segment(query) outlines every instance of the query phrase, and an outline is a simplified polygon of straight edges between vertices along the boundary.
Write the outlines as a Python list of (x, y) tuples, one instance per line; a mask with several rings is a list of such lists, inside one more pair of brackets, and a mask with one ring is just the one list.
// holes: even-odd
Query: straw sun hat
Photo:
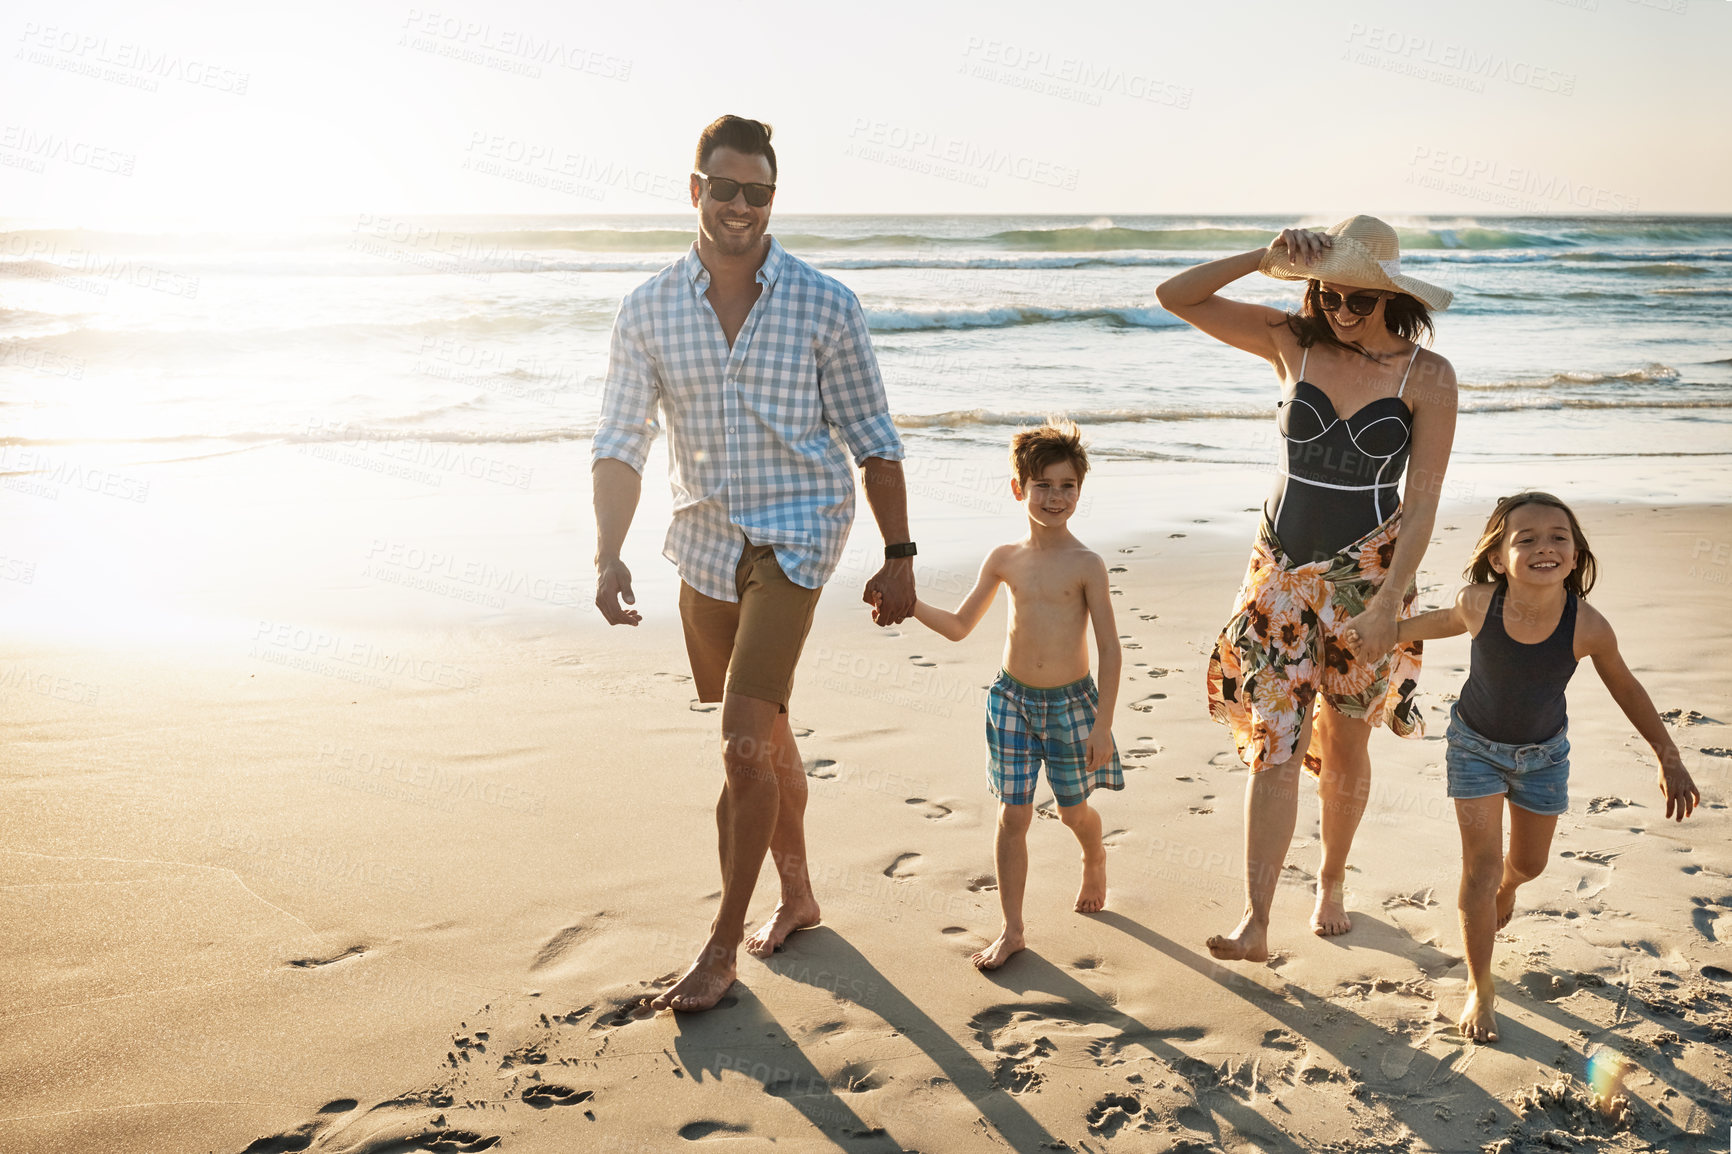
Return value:
[(1416, 298), (1434, 312), (1447, 309), (1454, 295), (1448, 290), (1400, 273), (1399, 237), (1391, 226), (1373, 217), (1358, 214), (1326, 230), (1335, 242), (1310, 264), (1295, 261), (1286, 248), (1268, 250), (1258, 269), (1270, 277), (1285, 280), (1322, 280), (1341, 285), (1406, 293)]

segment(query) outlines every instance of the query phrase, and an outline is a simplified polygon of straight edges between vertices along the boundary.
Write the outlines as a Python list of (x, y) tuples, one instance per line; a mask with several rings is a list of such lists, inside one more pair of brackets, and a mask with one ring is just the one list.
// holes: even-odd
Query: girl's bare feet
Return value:
[(1513, 918), (1516, 890), (1513, 886), (1508, 888), (1500, 886), (1496, 896), (1497, 930), (1503, 930)]
[(1481, 997), (1478, 989), (1470, 984), (1468, 997), (1458, 1022), (1458, 1030), (1471, 1041), (1486, 1043), (1498, 1041), (1498, 1037), (1493, 1009), (1495, 1000), (1494, 996)]
[(995, 941), (985, 949), (973, 955), (971, 961), (979, 969), (985, 971), (999, 968), (1013, 955), (1025, 947), (1024, 935), (1019, 931), (1013, 931), (1006, 927)]
[(1212, 955), (1219, 960), (1266, 962), (1269, 957), (1266, 941), (1267, 929), (1266, 923), (1259, 923), (1248, 912), (1235, 931), (1229, 936), (1212, 936), (1206, 943)]
[(1317, 936), (1336, 936), (1350, 931), (1352, 927), (1351, 921), (1345, 909), (1344, 896), (1344, 882), (1326, 883), (1320, 878), (1318, 882), (1316, 903), (1310, 922), (1311, 929)]

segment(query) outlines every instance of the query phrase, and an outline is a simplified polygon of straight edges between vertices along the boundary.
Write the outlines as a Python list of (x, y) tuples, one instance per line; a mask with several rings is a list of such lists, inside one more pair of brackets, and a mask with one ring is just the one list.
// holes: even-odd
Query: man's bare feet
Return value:
[(1500, 887), (1496, 894), (1497, 930), (1503, 930), (1513, 918), (1516, 892), (1514, 888)]
[(979, 969), (984, 971), (998, 969), (1013, 955), (1025, 947), (1024, 937), (1020, 931), (1013, 932), (1008, 927), (1002, 930), (998, 938), (984, 950), (973, 955), (971, 961)]
[(1091, 863), (1088, 855), (1084, 854), (1082, 883), (1075, 904), (1075, 911), (1085, 913), (1099, 912), (1105, 907), (1107, 894), (1106, 861), (1104, 847)]
[(1336, 936), (1350, 931), (1352, 927), (1351, 921), (1345, 909), (1344, 898), (1344, 883), (1340, 881), (1328, 886), (1319, 878), (1315, 907), (1310, 922), (1311, 930), (1319, 936)]
[(1490, 996), (1482, 1000), (1478, 990), (1470, 984), (1468, 996), (1458, 1023), (1458, 1028), (1465, 1037), (1476, 1042), (1496, 1042), (1498, 1037), (1493, 1009), (1495, 998)]
[(802, 901), (779, 903), (771, 918), (744, 942), (747, 953), (760, 959), (771, 956), (793, 932), (818, 925), (821, 917), (820, 910), (815, 898), (809, 896)]
[(1224, 937), (1219, 935), (1209, 938), (1206, 944), (1213, 956), (1218, 960), (1265, 962), (1269, 957), (1266, 940), (1267, 932), (1266, 925), (1257, 924), (1251, 915), (1247, 914), (1233, 934)]
[(723, 998), (736, 976), (734, 951), (707, 944), (698, 959), (674, 985), (648, 1003), (653, 1010), (672, 1009), (682, 1012), (696, 1012), (712, 1008)]

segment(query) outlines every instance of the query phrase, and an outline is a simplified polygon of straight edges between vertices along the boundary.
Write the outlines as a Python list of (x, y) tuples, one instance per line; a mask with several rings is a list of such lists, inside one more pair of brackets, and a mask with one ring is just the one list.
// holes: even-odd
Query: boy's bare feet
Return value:
[(767, 958), (779, 949), (793, 932), (818, 925), (821, 917), (820, 910), (815, 898), (809, 897), (792, 903), (781, 902), (767, 922), (745, 940), (746, 952), (757, 958)]
[(1105, 851), (1103, 847), (1091, 860), (1088, 854), (1084, 854), (1082, 883), (1075, 904), (1075, 911), (1085, 913), (1099, 912), (1105, 907), (1107, 892)]
[(650, 1001), (649, 1006), (656, 1011), (669, 1008), (682, 1012), (696, 1012), (712, 1008), (723, 998), (736, 976), (734, 951), (707, 944), (698, 959), (674, 985)]
[(1212, 955), (1219, 960), (1266, 962), (1269, 957), (1266, 940), (1267, 926), (1256, 923), (1251, 914), (1247, 913), (1236, 930), (1229, 936), (1212, 936), (1206, 943)]
[(1011, 931), (1008, 927), (1002, 930), (998, 938), (984, 950), (973, 955), (971, 960), (978, 969), (985, 971), (999, 968), (1013, 955), (1025, 947), (1024, 935), (1019, 931)]
[(1345, 909), (1344, 898), (1344, 882), (1326, 884), (1319, 878), (1315, 908), (1310, 921), (1311, 930), (1319, 936), (1336, 936), (1350, 931), (1352, 927), (1351, 921)]
[(1476, 1042), (1496, 1042), (1498, 1037), (1493, 1009), (1495, 999), (1489, 996), (1482, 1000), (1478, 990), (1470, 984), (1468, 996), (1458, 1023), (1458, 1028), (1465, 1037)]
[(1513, 918), (1516, 890), (1512, 887), (1507, 889), (1501, 885), (1496, 895), (1497, 929), (1501, 930), (1505, 928)]

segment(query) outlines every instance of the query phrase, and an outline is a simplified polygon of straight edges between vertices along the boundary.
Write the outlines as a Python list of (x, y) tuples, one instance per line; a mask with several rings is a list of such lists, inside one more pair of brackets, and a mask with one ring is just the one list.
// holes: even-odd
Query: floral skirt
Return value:
[[(1400, 737), (1421, 738), (1425, 729), (1416, 696), (1422, 646), (1418, 640), (1399, 646), (1375, 664), (1356, 657), (1341, 634), (1383, 583), (1394, 552), (1400, 517), (1399, 511), (1374, 530), (1326, 560), (1298, 566), (1285, 556), (1265, 516), (1231, 618), (1219, 637), (1209, 665), (1207, 686), (1211, 716), (1230, 727), (1241, 760), (1255, 772), (1287, 762), (1294, 754), (1305, 710), (1321, 708), (1320, 695), (1343, 715), (1387, 726)], [(1313, 773), (1321, 773), (1320, 737), (1314, 727), (1304, 766)], [(1414, 586), (1403, 596), (1402, 618), (1418, 613)]]

